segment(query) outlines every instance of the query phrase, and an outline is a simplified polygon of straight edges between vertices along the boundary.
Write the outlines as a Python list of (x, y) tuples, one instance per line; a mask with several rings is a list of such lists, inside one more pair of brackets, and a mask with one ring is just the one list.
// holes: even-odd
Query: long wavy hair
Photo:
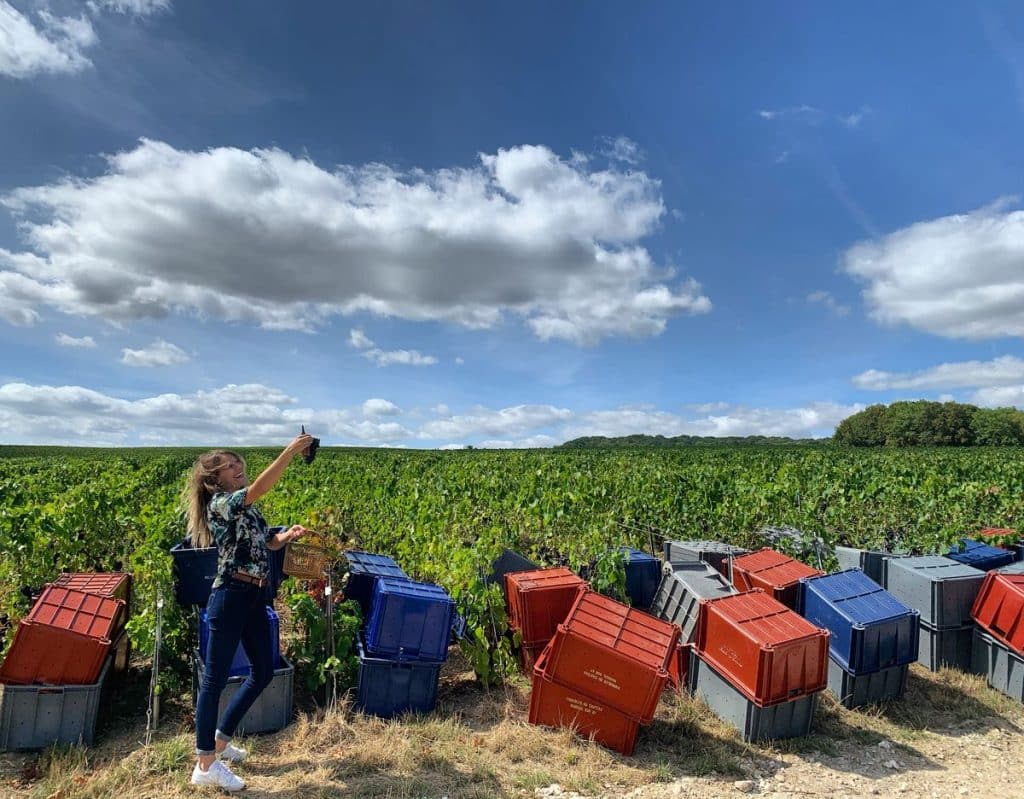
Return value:
[(207, 508), (212, 497), (221, 489), (217, 477), (217, 471), (232, 460), (237, 460), (245, 467), (245, 460), (238, 454), (229, 450), (213, 450), (199, 456), (194, 463), (187, 479), (186, 485), (182, 493), (182, 501), (185, 511), (187, 526), (193, 548), (206, 548), (212, 546), (213, 538), (207, 520)]

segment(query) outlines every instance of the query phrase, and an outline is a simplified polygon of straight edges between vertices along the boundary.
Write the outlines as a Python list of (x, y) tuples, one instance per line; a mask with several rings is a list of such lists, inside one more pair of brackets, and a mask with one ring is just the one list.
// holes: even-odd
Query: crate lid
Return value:
[(628, 555), (628, 563), (634, 564), (647, 563), (657, 563), (658, 559), (647, 553), (630, 547), (622, 546), (618, 550)]
[(831, 574), (801, 579), (805, 590), (811, 590), (829, 603), (839, 612), (855, 624), (869, 624), (904, 616), (914, 611), (902, 603), (871, 579), (861, 569), (852, 569)]
[(693, 540), (677, 541), (674, 540), (665, 542), (669, 545), (694, 552), (710, 552), (724, 554), (743, 554), (749, 552), (747, 549), (719, 541), (705, 540)]
[[(952, 579), (982, 579), (986, 573), (969, 565), (957, 562), (947, 557), (932, 555), (890, 559), (889, 564), (890, 569), (903, 569), (914, 573), (923, 579), (937, 581)], [(893, 579), (890, 575), (890, 586)]]
[(764, 548), (759, 551), (737, 557), (733, 562), (733, 568), (751, 575), (756, 575), (761, 582), (777, 587), (787, 586), (798, 582), (801, 578), (822, 575), (821, 571), (770, 548)]
[(669, 578), (683, 585), (689, 593), (699, 598), (707, 598), (724, 594), (733, 594), (737, 591), (724, 577), (721, 573), (712, 566), (702, 561), (680, 562), (666, 565), (663, 573)]
[(452, 599), (444, 589), (435, 584), (412, 581), (407, 579), (394, 577), (379, 577), (376, 582), (375, 592), (382, 595), (392, 595), (410, 598), (428, 599), (453, 603)]
[(629, 657), (654, 670), (663, 669), (671, 652), (678, 640), (680, 629), (675, 625), (628, 606), (588, 589), (580, 592), (565, 621), (560, 627), (568, 634), (583, 637)]
[(702, 611), (715, 613), (731, 623), (739, 632), (753, 641), (760, 647), (767, 648), (795, 640), (814, 636), (829, 635), (826, 631), (814, 625), (761, 589), (754, 589), (747, 592), (724, 597), (702, 600)]
[(519, 593), (534, 590), (552, 588), (557, 588), (582, 585), (585, 581), (566, 567), (553, 567), (549, 568), (517, 572), (510, 572), (506, 574), (506, 580), (516, 585)]
[(124, 601), (55, 585), (47, 585), (27, 617), (32, 622), (56, 627), (100, 639), (112, 639), (121, 620), (125, 605)]
[(51, 584), (53, 585), (90, 593), (94, 593), (109, 596), (123, 584), (130, 579), (128, 574), (120, 572), (113, 573), (63, 573)]
[(345, 551), (344, 556), (349, 565), (350, 574), (360, 574), (364, 573), (371, 574), (390, 573), (396, 570), (402, 574), (404, 573), (395, 561), (390, 557), (378, 554), (359, 551)]
[(960, 546), (951, 548), (946, 556), (953, 560), (970, 565), (993, 560), (999, 560), (1011, 563), (1015, 556), (1011, 551), (968, 539), (961, 539)]

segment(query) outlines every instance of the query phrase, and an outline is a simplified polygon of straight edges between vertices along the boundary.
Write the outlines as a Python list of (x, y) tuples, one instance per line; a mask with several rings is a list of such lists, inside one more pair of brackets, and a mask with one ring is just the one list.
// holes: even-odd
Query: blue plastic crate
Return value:
[(381, 577), (376, 580), (371, 610), (366, 627), (366, 643), (368, 652), (373, 655), (408, 660), (442, 661), (446, 659), (454, 615), (454, 602), (440, 586), (397, 578)]
[[(271, 642), (274, 655), (273, 666), (275, 670), (280, 668), (281, 661), (280, 650), (279, 617), (272, 607), (267, 606), (266, 610), (271, 629)], [(251, 668), (251, 663), (240, 643), (234, 656), (228, 677), (247, 676)], [(204, 664), (209, 636), (209, 629), (206, 609), (202, 608), (199, 614), (199, 652)]]
[(919, 640), (919, 612), (906, 606), (865, 575), (859, 568), (833, 574), (801, 579), (799, 606), (801, 614), (810, 622), (830, 631), (830, 656), (847, 672), (858, 675), (911, 663), (917, 660)]
[(441, 665), (440, 661), (400, 660), (373, 657), (367, 651), (360, 635), (356, 641), (359, 668), (356, 706), (367, 713), (384, 718), (391, 718), (406, 712), (429, 713), (435, 707)]
[(628, 547), (622, 547), (619, 549), (627, 555), (627, 560), (625, 564), (626, 590), (632, 606), (646, 611), (652, 604), (660, 582), (661, 572), (661, 562), (656, 558), (644, 552)]
[(1016, 552), (998, 548), (980, 542), (962, 539), (960, 547), (953, 547), (946, 556), (955, 561), (986, 571), (1008, 565), (1014, 562), (1016, 558)]
[(173, 573), (175, 596), (179, 605), (186, 606), (198, 605), (205, 606), (208, 600), (216, 574), (218, 554), (216, 547), (198, 549), (192, 548), (189, 541), (186, 539), (169, 550), (173, 560)]
[(364, 624), (369, 617), (371, 611), (375, 584), (378, 577), (409, 579), (407, 575), (392, 558), (382, 555), (358, 551), (349, 551), (344, 554), (349, 566), (349, 574), (345, 592), (346, 599), (356, 599), (362, 610)]

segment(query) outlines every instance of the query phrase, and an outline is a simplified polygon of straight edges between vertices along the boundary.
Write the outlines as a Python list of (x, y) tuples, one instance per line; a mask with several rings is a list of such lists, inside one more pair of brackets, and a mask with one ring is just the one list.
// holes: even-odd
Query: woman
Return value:
[[(273, 654), (270, 643), (271, 633), (264, 603), (264, 589), (270, 575), (268, 550), (277, 550), (308, 531), (297, 525), (272, 535), (263, 516), (253, 505), (277, 482), (292, 459), (310, 446), (314, 438), (305, 434), (297, 436), (249, 486), (244, 459), (231, 451), (217, 450), (199, 456), (192, 469), (185, 492), (188, 526), (194, 547), (218, 547), (217, 572), (207, 607), (209, 636), (205, 659), (205, 669), (196, 704), (196, 743), (198, 759), (191, 777), (192, 785), (213, 785), (233, 792), (245, 788), (245, 783), (224, 763), (244, 760), (246, 752), (230, 743), (239, 722), (273, 677)], [(227, 682), (233, 656), (240, 642), (253, 667), (247, 679), (234, 695), (218, 725), (216, 719), (221, 694)]]

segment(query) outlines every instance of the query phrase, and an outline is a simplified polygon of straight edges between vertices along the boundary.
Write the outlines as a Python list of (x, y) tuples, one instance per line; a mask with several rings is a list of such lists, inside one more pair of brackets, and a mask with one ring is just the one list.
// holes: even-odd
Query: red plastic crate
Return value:
[(32, 622), (43, 624), (101, 639), (112, 640), (124, 622), (126, 604), (122, 600), (112, 599), (73, 589), (47, 584), (26, 619)]
[(626, 755), (633, 754), (639, 726), (638, 722), (607, 704), (554, 680), (546, 669), (549, 650), (545, 648), (534, 667), (529, 712), (529, 723), (557, 728), (570, 727), (579, 734), (593, 739), (605, 746)]
[(111, 646), (109, 639), (86, 635), (43, 623), (24, 620), (18, 626), (14, 639), (0, 668), (0, 683), (17, 684), (43, 683), (57, 685), (83, 685), (96, 683)]
[(691, 656), (692, 644), (680, 642), (677, 645), (675, 656), (670, 659), (668, 670), (668, 682), (675, 690), (682, 691), (687, 690), (688, 686), (689, 665)]
[(829, 632), (813, 625), (760, 589), (745, 593), (702, 601), (698, 619), (696, 645), (698, 652), (748, 698), (761, 708), (798, 698), (823, 689), (827, 684)]
[(995, 638), (1015, 652), (1024, 654), (1024, 574), (1008, 574), (991, 571), (986, 574), (970, 612), (978, 625)]
[(764, 590), (788, 607), (795, 609), (799, 590), (799, 580), (804, 577), (821, 576), (823, 572), (769, 548), (765, 548), (756, 552), (738, 557), (733, 562), (733, 584), (741, 592), (759, 588)]
[(113, 573), (62, 573), (51, 585), (98, 595), (103, 597), (123, 600), (128, 607), (131, 596), (131, 574), (115, 572)]
[(549, 676), (566, 686), (579, 691), (643, 723), (650, 721), (668, 678), (668, 667), (681, 634), (680, 627), (586, 589), (578, 596), (564, 624), (560, 625), (551, 643), (547, 669)]
[(553, 568), (509, 573), (505, 575), (510, 628), (520, 631), (524, 645), (545, 643), (551, 639), (560, 623), (564, 621), (579, 592), (587, 584), (577, 575), (562, 566)]

